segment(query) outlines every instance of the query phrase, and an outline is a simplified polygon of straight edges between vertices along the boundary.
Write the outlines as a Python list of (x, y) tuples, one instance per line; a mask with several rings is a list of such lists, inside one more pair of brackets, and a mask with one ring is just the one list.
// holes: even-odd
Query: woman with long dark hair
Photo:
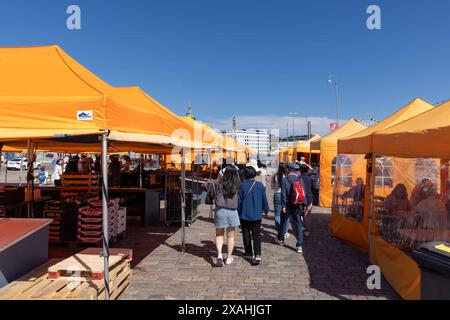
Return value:
[[(276, 231), (279, 231), (281, 219), (282, 200), (281, 189), (283, 179), (286, 175), (285, 173), (286, 169), (284, 164), (280, 164), (278, 170), (272, 177), (271, 184), (271, 188), (274, 192), (273, 199), (275, 215), (274, 219), (275, 221), (275, 227)], [(285, 226), (284, 234), (287, 234), (289, 225), (287, 223)]]
[(217, 180), (209, 182), (205, 184), (205, 189), (214, 197), (215, 208), (216, 245), (217, 251), (217, 266), (222, 267), (224, 266), (224, 262), (222, 251), (224, 240), (225, 231), (227, 235), (227, 257), (225, 264), (228, 265), (233, 263), (232, 253), (233, 254), (235, 238), (235, 228), (240, 225), (239, 215), (237, 210), (238, 206), (238, 194), (241, 188), (241, 182), (238, 170), (233, 166), (227, 166), (222, 175)]

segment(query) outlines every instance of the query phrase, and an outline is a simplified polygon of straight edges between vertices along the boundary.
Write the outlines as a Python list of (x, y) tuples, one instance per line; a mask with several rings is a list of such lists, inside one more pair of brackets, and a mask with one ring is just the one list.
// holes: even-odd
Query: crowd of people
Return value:
[[(247, 165), (236, 165), (233, 159), (228, 159), (218, 170), (217, 179), (204, 183), (204, 188), (214, 200), (215, 208), (215, 224), (216, 232), (217, 266), (221, 267), (234, 263), (233, 254), (236, 228), (241, 227), (244, 246), (243, 257), (248, 260), (254, 265), (258, 265), (262, 262), (261, 251), (261, 223), (264, 215), (268, 215), (270, 211), (266, 190), (269, 184), (273, 192), (274, 220), (274, 225), (277, 235), (274, 239), (274, 242), (284, 246), (285, 239), (288, 235), (289, 223), (292, 225), (296, 239), (296, 249), (297, 253), (303, 253), (304, 237), (309, 237), (311, 229), (310, 216), (315, 196), (314, 188), (318, 186), (318, 173), (302, 159), (296, 163), (280, 164), (278, 169), (273, 175), (269, 176), (266, 168), (261, 162), (251, 159)], [(227, 237), (227, 255), (225, 260), (222, 252), (224, 243), (225, 233)]]
[[(82, 175), (95, 174), (101, 174), (101, 158), (98, 154), (93, 156), (85, 154), (80, 155), (66, 156), (62, 159), (58, 159), (53, 161), (54, 166), (51, 175), (47, 172), (47, 168), (42, 165), (39, 170), (35, 178), (38, 182), (40, 186), (48, 185), (49, 179), (53, 180), (55, 187), (61, 186), (61, 178), (63, 174), (71, 175), (76, 174)], [(123, 187), (138, 186), (138, 182), (140, 174), (140, 163), (133, 164), (132, 159), (127, 155), (110, 155), (108, 163), (108, 168), (109, 186), (114, 187)], [(151, 159), (147, 159), (143, 165), (143, 175), (152, 168), (154, 163)]]
[(383, 202), (382, 207), (384, 213), (396, 217), (396, 223), (398, 228), (408, 229), (435, 230), (448, 230), (448, 218), (449, 214), (446, 205), (448, 199), (444, 198), (448, 195), (442, 196), (438, 193), (437, 185), (431, 178), (423, 178), (414, 188), (411, 193), (410, 198), (405, 184), (400, 183), (395, 186), (391, 194), (386, 197)]

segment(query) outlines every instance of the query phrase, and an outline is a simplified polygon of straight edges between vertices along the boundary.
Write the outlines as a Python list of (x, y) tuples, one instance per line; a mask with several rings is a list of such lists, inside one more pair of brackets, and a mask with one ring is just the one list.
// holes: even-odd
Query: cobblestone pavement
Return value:
[(327, 227), (330, 214), (328, 209), (314, 208), (312, 218), (312, 228), (311, 237), (306, 240), (303, 256), (294, 251), (295, 239), (292, 235), (286, 240), (287, 247), (282, 247), (272, 242), (275, 236), (273, 214), (263, 220), (262, 237), (263, 245), (261, 266), (251, 266), (249, 262), (240, 257), (243, 252), (242, 235), (239, 229), (236, 234), (235, 264), (221, 268), (215, 267), (214, 224), (209, 218), (209, 207), (201, 207), (201, 215), (191, 227), (186, 229), (186, 253), (181, 253), (181, 229), (176, 232), (158, 247), (146, 256), (139, 258), (140, 262), (134, 267), (131, 285), (120, 299), (194, 299), (198, 300), (235, 299), (267, 300), (276, 299), (357, 299), (361, 300), (376, 299), (398, 299), (397, 295), (383, 278), (381, 290), (369, 290), (366, 286), (367, 275), (365, 270), (369, 264), (367, 255), (345, 245), (328, 234)]

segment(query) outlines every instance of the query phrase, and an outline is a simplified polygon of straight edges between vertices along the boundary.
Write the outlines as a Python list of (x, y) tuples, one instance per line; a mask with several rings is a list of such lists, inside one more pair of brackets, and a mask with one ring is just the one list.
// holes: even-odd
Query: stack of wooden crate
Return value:
[(62, 198), (70, 198), (85, 199), (93, 197), (98, 196), (100, 188), (99, 177), (100, 176), (91, 174), (87, 175), (71, 174), (69, 175), (64, 173), (61, 177), (62, 187)]
[(45, 218), (54, 219), (49, 228), (49, 238), (50, 242), (70, 242), (77, 241), (78, 210), (78, 205), (76, 202), (54, 201), (49, 201), (45, 204), (44, 213)]
[[(88, 199), (89, 206), (85, 207), (79, 209), (79, 218), (78, 239), (83, 242), (93, 243), (97, 243), (102, 240), (103, 232), (102, 203), (99, 198)], [(120, 207), (119, 203), (120, 199), (111, 199), (108, 205), (109, 219), (109, 236), (112, 241), (116, 240), (119, 236), (125, 232), (126, 228), (126, 221), (127, 217), (125, 208)]]

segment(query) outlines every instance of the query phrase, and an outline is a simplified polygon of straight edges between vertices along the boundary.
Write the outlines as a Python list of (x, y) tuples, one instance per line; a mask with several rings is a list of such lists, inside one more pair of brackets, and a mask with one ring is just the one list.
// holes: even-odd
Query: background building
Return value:
[(253, 149), (259, 153), (257, 154), (264, 155), (268, 155), (270, 152), (270, 138), (267, 129), (235, 129), (235, 133), (233, 129), (226, 130), (221, 130), (220, 132), (230, 137), (236, 136), (236, 139), (241, 143)]

